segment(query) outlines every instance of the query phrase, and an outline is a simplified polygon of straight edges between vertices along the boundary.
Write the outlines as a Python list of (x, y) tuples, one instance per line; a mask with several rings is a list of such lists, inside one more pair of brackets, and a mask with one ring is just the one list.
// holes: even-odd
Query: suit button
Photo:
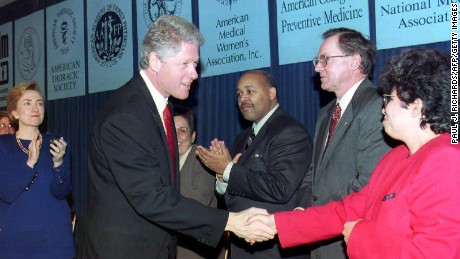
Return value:
[(318, 199), (318, 197), (314, 195), (312, 197), (312, 201), (317, 201)]
[(171, 248), (171, 244), (168, 244), (167, 248), (170, 249)]

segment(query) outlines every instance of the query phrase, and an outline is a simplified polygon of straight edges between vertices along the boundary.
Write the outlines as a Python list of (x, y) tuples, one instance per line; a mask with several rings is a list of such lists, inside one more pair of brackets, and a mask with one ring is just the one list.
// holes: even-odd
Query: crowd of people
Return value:
[(88, 157), (89, 199), (86, 209), (79, 219), (75, 241), (67, 198), (72, 193), (70, 141), (58, 134), (40, 132), (39, 127), (44, 121), (46, 101), (36, 82), (19, 83), (12, 88), (7, 97), (7, 109), (0, 114), (0, 258), (234, 258), (460, 258), (460, 170), (456, 163), (460, 154), (460, 146), (450, 144), (450, 56), (433, 49), (407, 50), (389, 59), (380, 74), (378, 87), (368, 79), (376, 60), (376, 46), (357, 31), (346, 28), (335, 28), (324, 32), (322, 43), (313, 64), (321, 82), (321, 89), (334, 94), (336, 98), (322, 108), (318, 115), (313, 142), (302, 123), (282, 109), (278, 102), (277, 85), (273, 76), (264, 70), (253, 70), (243, 73), (237, 84), (238, 107), (243, 117), (252, 124), (237, 136), (230, 151), (222, 140), (214, 139), (206, 146), (196, 145), (196, 118), (191, 108), (172, 104), (171, 97), (180, 100), (187, 99), (193, 81), (198, 78), (199, 48), (204, 42), (203, 36), (193, 24), (178, 16), (166, 15), (158, 18), (149, 29), (142, 42), (141, 70), (127, 83), (115, 91), (98, 112), (93, 125)]

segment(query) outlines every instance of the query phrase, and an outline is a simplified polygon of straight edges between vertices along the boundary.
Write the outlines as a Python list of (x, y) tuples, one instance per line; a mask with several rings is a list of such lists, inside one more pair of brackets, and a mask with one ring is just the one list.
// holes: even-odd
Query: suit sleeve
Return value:
[(31, 185), (33, 181), (39, 174), (34, 169), (27, 166), (25, 158), (22, 162), (18, 159), (13, 162), (8, 160), (6, 155), (0, 157), (0, 167), (2, 168), (2, 172), (0, 174), (0, 200), (5, 203), (10, 204), (14, 202), (20, 197), (27, 187)]
[(53, 179), (51, 183), (50, 191), (55, 198), (60, 200), (64, 199), (71, 194), (72, 188), (70, 166), (71, 148), (71, 144), (70, 140), (66, 139), (67, 145), (63, 162), (59, 167), (52, 169), (53, 175)]
[(227, 189), (227, 193), (235, 195), (239, 195), (249, 199), (264, 202), (284, 204), (290, 200), (297, 189), (303, 177), (307, 170), (311, 160), (311, 143), (307, 133), (303, 127), (292, 125), (286, 125), (274, 134), (271, 138), (263, 141), (271, 141), (270, 145), (267, 147), (269, 156), (264, 159), (268, 159), (268, 168), (262, 162), (254, 160), (250, 163), (260, 163), (260, 165), (249, 165), (247, 161), (244, 166), (237, 164), (233, 165)]
[(196, 201), (181, 196), (172, 186), (170, 180), (170, 168), (168, 164), (167, 152), (160, 129), (153, 123), (149, 124), (145, 122), (153, 120), (138, 114), (122, 113), (113, 116), (103, 124), (100, 133), (100, 144), (114, 179), (127, 200), (137, 213), (156, 224), (182, 233), (193, 237), (199, 241), (212, 246), (217, 245), (225, 227), (228, 217), (228, 212), (222, 211), (204, 206)]
[(372, 221), (360, 221), (354, 228), (350, 236), (347, 250), (350, 257), (372, 258), (377, 250), (383, 253), (380, 258), (460, 258), (460, 192), (460, 170), (457, 163), (460, 152), (435, 152), (430, 158), (425, 160), (416, 176), (412, 181), (407, 191), (410, 214), (410, 228), (414, 231), (411, 236), (398, 234), (390, 227), (383, 227)]

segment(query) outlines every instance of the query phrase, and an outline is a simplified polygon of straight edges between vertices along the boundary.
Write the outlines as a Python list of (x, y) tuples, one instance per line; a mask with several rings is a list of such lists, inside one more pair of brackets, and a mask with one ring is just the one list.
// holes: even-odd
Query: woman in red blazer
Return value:
[(460, 145), (451, 145), (451, 140), (455, 142), (455, 135), (448, 134), (451, 130), (450, 57), (435, 50), (412, 50), (394, 57), (389, 61), (380, 77), (384, 95), (383, 122), (385, 130), (392, 138), (402, 141), (404, 145), (398, 146), (381, 159), (373, 173), (369, 183), (359, 192), (351, 194), (342, 200), (329, 203), (323, 206), (311, 207), (305, 210), (282, 212), (267, 216), (258, 215), (251, 218), (247, 223), (262, 222), (277, 229), (280, 242), (283, 248), (295, 246), (343, 235), (347, 245), (346, 249), (350, 258), (460, 258), (460, 168), (457, 161), (460, 156)]

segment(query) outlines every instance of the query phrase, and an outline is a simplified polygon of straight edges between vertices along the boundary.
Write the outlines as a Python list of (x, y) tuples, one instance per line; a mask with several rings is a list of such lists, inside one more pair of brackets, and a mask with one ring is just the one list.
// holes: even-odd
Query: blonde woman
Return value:
[(45, 100), (36, 82), (17, 84), (10, 92), (7, 98), (8, 114), (19, 126), (18, 131), (13, 135), (0, 135), (0, 254), (0, 258), (35, 258), (58, 259), (73, 258), (74, 250), (69, 207), (65, 198), (71, 193), (70, 166), (67, 144), (62, 137), (57, 135), (40, 133), (39, 128), (43, 121), (45, 113)]

